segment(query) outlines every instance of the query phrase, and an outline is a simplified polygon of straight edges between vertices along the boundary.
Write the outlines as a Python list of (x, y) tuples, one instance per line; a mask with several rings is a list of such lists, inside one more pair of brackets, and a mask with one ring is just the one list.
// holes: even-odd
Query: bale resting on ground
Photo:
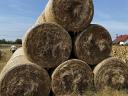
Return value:
[(74, 59), (70, 60), (69, 60), (63, 63), (56, 68), (52, 75), (52, 89), (55, 95), (56, 96), (70, 96), (75, 93), (76, 95), (77, 96), (83, 96), (84, 92), (85, 94), (87, 90), (91, 90), (91, 89), (93, 86), (93, 73), (90, 67), (84, 62), (80, 60)]
[(96, 90), (102, 90), (106, 88), (119, 89), (128, 89), (128, 65), (118, 58), (113, 57), (109, 57), (111, 58), (106, 59), (97, 65), (94, 70), (94, 82)]
[(0, 96), (49, 96), (50, 88), (50, 81), (51, 81), (49, 76), (47, 72), (39, 66), (28, 61), (25, 56), (22, 48), (20, 48), (14, 53), (12, 57), (2, 71), (0, 75)]

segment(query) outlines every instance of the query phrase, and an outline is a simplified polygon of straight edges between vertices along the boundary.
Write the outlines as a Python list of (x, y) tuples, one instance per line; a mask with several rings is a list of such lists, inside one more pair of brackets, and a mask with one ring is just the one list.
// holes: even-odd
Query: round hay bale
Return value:
[(95, 65), (97, 64), (106, 58), (108, 58), (110, 55), (112, 48), (112, 40), (110, 35), (108, 31), (103, 27), (99, 25), (95, 24), (91, 24), (88, 28), (78, 35), (78, 36), (75, 41), (75, 49), (74, 47), (76, 57), (86, 62), (91, 65)]
[(83, 31), (83, 29), (84, 29), (89, 25), (92, 20), (94, 11), (93, 2), (92, 0), (49, 0), (49, 1), (45, 9), (45, 18), (47, 22), (55, 22), (63, 26), (67, 31), (71, 31), (76, 32)]
[(70, 59), (72, 60), (69, 60), (63, 63), (56, 68), (52, 75), (52, 88), (53, 92), (55, 95), (56, 96), (70, 96), (75, 93), (76, 95), (77, 96), (83, 96), (83, 95), (87, 90), (91, 90), (91, 89), (93, 85), (93, 73), (90, 67), (84, 62), (80, 60), (74, 59)]
[[(49, 96), (50, 88), (50, 81), (51, 81), (49, 76), (46, 70), (43, 69), (39, 66), (28, 61), (25, 56), (20, 54), (15, 56), (15, 53), (14, 53), (13, 57), (12, 57), (2, 71), (0, 75), (0, 96)], [(17, 53), (23, 53), (23, 50), (21, 49), (19, 49), (15, 52)]]
[(41, 66), (45, 68), (53, 68), (57, 66), (68, 59), (70, 55), (72, 47), (71, 37), (70, 36), (67, 31), (57, 24), (51, 23), (44, 23), (40, 25), (38, 25), (30, 29), (27, 33), (24, 39), (23, 40), (23, 45), (24, 51), (29, 61), (36, 63)]
[(45, 21), (46, 23), (45, 16), (45, 12), (43, 11), (39, 17), (37, 19), (35, 25), (44, 23)]
[(93, 72), (94, 72), (94, 82), (96, 90), (100, 90), (108, 88), (117, 89), (128, 89), (128, 68), (127, 64), (126, 64), (121, 60), (118, 58), (111, 57), (109, 58), (108, 58), (103, 61), (96, 66)]

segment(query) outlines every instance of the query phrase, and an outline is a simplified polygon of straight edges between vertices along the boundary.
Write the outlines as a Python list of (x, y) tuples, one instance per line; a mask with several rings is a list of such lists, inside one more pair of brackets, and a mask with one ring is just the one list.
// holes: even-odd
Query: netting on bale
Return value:
[(80, 60), (74, 59), (70, 59), (72, 60), (69, 60), (63, 63), (56, 68), (52, 75), (52, 89), (55, 95), (56, 96), (71, 96), (72, 94), (76, 94), (76, 96), (83, 96), (83, 94), (89, 89), (90, 91), (93, 85), (93, 73), (90, 67), (84, 62)]
[(53, 23), (44, 23), (40, 25), (38, 25), (30, 29), (25, 36), (23, 40), (23, 45), (24, 51), (26, 55), (29, 60), (36, 63), (45, 68), (53, 68), (57, 66), (68, 59), (70, 55), (72, 47), (71, 37), (70, 36), (67, 31), (57, 24)]
[[(23, 53), (23, 49), (21, 48), (17, 50), (7, 64), (2, 71), (0, 75), (0, 96), (49, 96), (50, 88), (51, 81), (49, 76), (47, 72), (43, 69), (37, 65), (32, 63), (27, 60)], [(17, 55), (18, 54), (20, 55)]]
[(100, 63), (96, 66), (93, 72), (94, 72), (94, 82), (96, 90), (102, 90), (108, 88), (117, 89), (119, 90), (124, 89), (128, 89), (128, 65), (118, 58), (113, 57), (109, 57), (111, 58), (106, 59)]
[(112, 41), (111, 36), (107, 30), (103, 27), (100, 25), (95, 24), (91, 24), (90, 26), (77, 36), (76, 40), (75, 41), (74, 51), (77, 58), (78, 58), (86, 62), (91, 65), (95, 65), (97, 64), (103, 60), (109, 57), (112, 49)]
[(45, 20), (48, 22), (55, 22), (61, 25), (68, 31), (78, 32), (81, 31), (89, 25), (93, 17), (94, 10), (93, 5), (93, 4), (92, 0), (49, 0), (49, 1), (45, 9)]

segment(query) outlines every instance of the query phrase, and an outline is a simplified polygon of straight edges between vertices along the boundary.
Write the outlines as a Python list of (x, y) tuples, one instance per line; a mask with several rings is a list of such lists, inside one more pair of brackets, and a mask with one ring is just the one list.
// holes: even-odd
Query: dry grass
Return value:
[(128, 63), (128, 46), (121, 46), (115, 45), (114, 47), (113, 45), (112, 56), (117, 57), (121, 59), (126, 63)]
[(0, 49), (2, 52), (2, 57), (0, 59), (0, 72), (2, 69), (10, 58), (12, 54), (9, 49), (8, 46), (6, 49), (6, 47), (4, 48), (0, 48)]
[[(121, 91), (109, 89), (105, 89), (105, 90), (98, 92), (92, 91), (88, 91), (83, 95), (81, 96), (128, 96), (128, 92), (124, 91)], [(75, 93), (70, 96), (77, 96)]]
[(95, 95), (93, 96), (128, 96), (128, 93), (125, 91), (121, 91), (109, 89), (107, 89), (99, 92)]
[[(0, 44), (0, 49), (2, 53), (2, 57), (0, 59), (0, 73), (1, 71), (6, 64), (10, 58), (12, 54), (10, 50), (10, 48), (11, 44)], [(20, 47), (22, 45), (17, 45), (15, 46)]]

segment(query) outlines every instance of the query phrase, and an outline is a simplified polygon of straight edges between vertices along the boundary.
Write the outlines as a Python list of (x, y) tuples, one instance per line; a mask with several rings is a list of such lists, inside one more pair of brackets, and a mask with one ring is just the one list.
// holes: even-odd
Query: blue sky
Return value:
[[(0, 39), (4, 39), (3, 38), (10, 40), (14, 40), (17, 38), (22, 38), (27, 29), (33, 25), (37, 18), (40, 14), (44, 8), (48, 0), (1, 0), (0, 5)], [(94, 17), (92, 23), (99, 24), (103, 26), (109, 31), (112, 36), (113, 40), (114, 39), (116, 34), (128, 34), (128, 0), (93, 0), (94, 2), (94, 6), (95, 10)]]

